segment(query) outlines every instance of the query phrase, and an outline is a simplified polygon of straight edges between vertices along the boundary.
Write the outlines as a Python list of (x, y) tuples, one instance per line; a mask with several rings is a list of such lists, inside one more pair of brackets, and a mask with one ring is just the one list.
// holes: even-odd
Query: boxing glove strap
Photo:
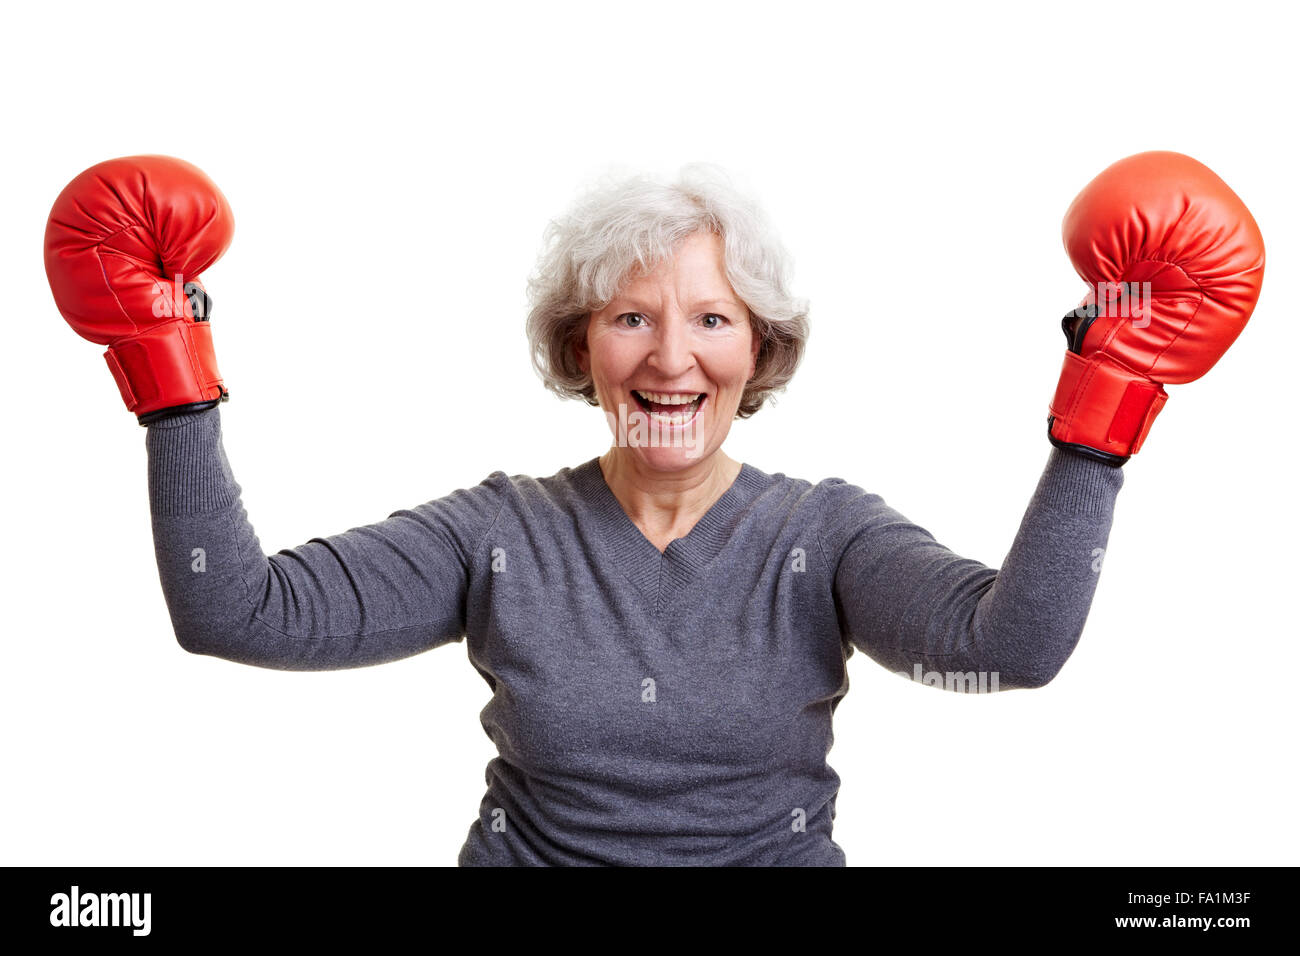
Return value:
[(116, 340), (103, 355), (128, 409), (141, 417), (180, 406), (207, 405), (228, 397), (217, 368), (210, 323), (179, 318), (136, 334)]
[(1099, 452), (1100, 460), (1119, 459), (1118, 464), (1139, 451), (1152, 423), (1164, 405), (1167, 395), (1161, 385), (1131, 370), (1101, 352), (1085, 357), (1067, 350), (1057, 389), (1050, 406), (1049, 437), (1054, 444), (1079, 447)]

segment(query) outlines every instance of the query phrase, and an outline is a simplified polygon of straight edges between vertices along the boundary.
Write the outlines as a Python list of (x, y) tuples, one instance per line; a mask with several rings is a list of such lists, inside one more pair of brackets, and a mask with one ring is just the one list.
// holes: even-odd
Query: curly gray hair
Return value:
[(613, 300), (633, 269), (649, 270), (668, 258), (679, 241), (702, 231), (713, 231), (723, 239), (725, 276), (748, 309), (751, 324), (760, 341), (755, 374), (743, 391), (736, 418), (747, 418), (759, 409), (770, 395), (785, 388), (802, 358), (809, 332), (807, 302), (788, 293), (790, 258), (756, 203), (738, 193), (724, 171), (712, 164), (694, 163), (680, 169), (676, 182), (667, 183), (644, 174), (605, 177), (580, 198), (567, 214), (549, 224), (535, 274), (528, 280), (529, 312), (526, 328), (533, 365), (547, 388), (564, 398), (581, 398), (591, 405), (599, 405), (591, 377), (579, 368), (574, 347), (585, 333), (587, 318)]

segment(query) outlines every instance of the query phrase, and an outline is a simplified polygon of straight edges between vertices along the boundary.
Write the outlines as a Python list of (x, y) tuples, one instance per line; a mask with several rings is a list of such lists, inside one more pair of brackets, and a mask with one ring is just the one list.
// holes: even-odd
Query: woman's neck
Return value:
[(635, 450), (615, 446), (600, 458), (600, 465), (607, 484), (629, 518), (661, 552), (671, 541), (684, 537), (732, 485), (743, 467), (720, 450), (685, 469), (669, 472), (654, 471), (636, 457)]

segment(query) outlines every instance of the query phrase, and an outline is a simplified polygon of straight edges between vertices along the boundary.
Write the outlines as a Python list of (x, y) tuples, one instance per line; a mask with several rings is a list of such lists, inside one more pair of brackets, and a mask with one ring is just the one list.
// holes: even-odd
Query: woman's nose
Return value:
[(654, 368), (666, 377), (674, 377), (690, 369), (693, 364), (692, 347), (688, 328), (684, 316), (671, 316), (660, 323), (648, 361)]

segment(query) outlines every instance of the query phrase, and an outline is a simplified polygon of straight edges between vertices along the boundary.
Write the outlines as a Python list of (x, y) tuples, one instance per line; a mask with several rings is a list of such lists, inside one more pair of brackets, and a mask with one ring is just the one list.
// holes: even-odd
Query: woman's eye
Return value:
[[(624, 313), (617, 318), (621, 322), (627, 327), (636, 328), (643, 326), (646, 318), (640, 313)], [(725, 317), (718, 314), (706, 314), (702, 318), (706, 328), (712, 329), (717, 328), (728, 321)]]

